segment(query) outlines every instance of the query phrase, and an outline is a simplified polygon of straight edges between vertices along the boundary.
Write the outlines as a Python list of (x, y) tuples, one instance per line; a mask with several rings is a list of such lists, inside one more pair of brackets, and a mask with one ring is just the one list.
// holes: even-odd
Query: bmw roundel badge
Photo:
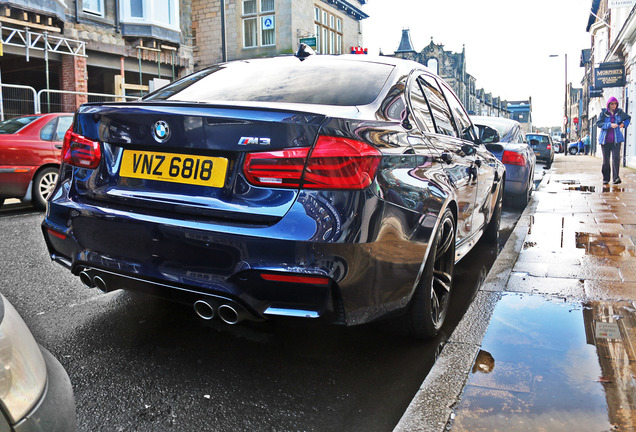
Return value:
[(166, 121), (160, 120), (155, 123), (153, 127), (153, 137), (157, 142), (162, 143), (168, 140), (170, 136), (170, 130)]

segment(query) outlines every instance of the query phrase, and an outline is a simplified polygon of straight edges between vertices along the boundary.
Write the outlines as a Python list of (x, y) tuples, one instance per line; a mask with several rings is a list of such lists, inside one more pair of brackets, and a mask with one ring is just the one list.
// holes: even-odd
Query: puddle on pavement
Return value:
[(617, 233), (606, 233), (594, 234), (582, 232), (575, 232), (576, 249), (584, 249), (586, 254), (598, 256), (627, 256), (636, 257), (636, 249), (630, 237)]
[(583, 304), (569, 303), (539, 296), (507, 294), (497, 305), (491, 322), (452, 420), (452, 431), (622, 431), (633, 430), (636, 420), (636, 310), (632, 302), (591, 302)]

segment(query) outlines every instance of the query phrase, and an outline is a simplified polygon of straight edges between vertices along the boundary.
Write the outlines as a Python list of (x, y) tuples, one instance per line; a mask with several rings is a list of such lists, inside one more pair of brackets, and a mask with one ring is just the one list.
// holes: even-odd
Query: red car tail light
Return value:
[(359, 141), (340, 137), (319, 136), (314, 149), (306, 148), (291, 149), (269, 152), (251, 153), (247, 155), (244, 167), (244, 172), (249, 182), (259, 186), (290, 187), (303, 187), (309, 189), (338, 189), (357, 190), (366, 188), (370, 185), (374, 178), (380, 162), (381, 154), (378, 150), (367, 144)]
[(297, 283), (301, 284), (324, 285), (329, 284), (329, 278), (325, 277), (317, 276), (308, 276), (296, 275), (290, 274), (290, 275), (267, 273), (262, 273), (261, 275), (262, 279), (269, 281), (280, 282)]
[(265, 152), (251, 153), (247, 154), (244, 166), (244, 173), (248, 181), (253, 184), (259, 186), (290, 187), (299, 187), (304, 167), (310, 148), (298, 148), (269, 152)]
[(505, 150), (502, 157), (502, 161), (504, 164), (524, 166), (526, 165), (526, 161), (525, 157), (521, 154), (514, 152), (506, 150)]
[(546, 147), (548, 151), (549, 150), (552, 149), (552, 146), (549, 144), (548, 143)]
[(340, 137), (320, 136), (309, 158), (303, 182), (304, 187), (310, 189), (342, 189), (359, 190), (368, 187), (373, 181), (381, 159), (381, 154), (378, 150), (363, 142)]
[(62, 149), (62, 162), (68, 164), (79, 167), (93, 169), (97, 167), (101, 159), (101, 151), (99, 142), (88, 139), (69, 130), (66, 132)]

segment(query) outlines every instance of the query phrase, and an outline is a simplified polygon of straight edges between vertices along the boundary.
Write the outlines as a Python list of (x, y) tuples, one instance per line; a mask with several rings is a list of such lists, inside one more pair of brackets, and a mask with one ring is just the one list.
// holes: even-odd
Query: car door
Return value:
[(477, 189), (475, 195), (475, 202), (472, 225), (474, 233), (482, 229), (490, 218), (492, 202), (490, 197), (495, 178), (495, 169), (496, 163), (490, 153), (486, 151), (485, 147), (482, 143), (477, 144), (477, 136), (471, 121), (464, 108), (455, 95), (444, 83), (439, 83), (449, 105), (463, 148), (471, 148), (475, 151), (472, 156), (473, 168), (475, 171), (475, 179)]
[(425, 98), (433, 120), (434, 132), (426, 134), (428, 141), (435, 149), (438, 154), (441, 165), (456, 193), (458, 211), (457, 230), (457, 236), (458, 254), (461, 254), (462, 244), (468, 242), (474, 230), (473, 214), (474, 214), (477, 190), (475, 156), (467, 153), (464, 140), (460, 138), (454, 124), (453, 116), (445, 97), (434, 77), (427, 74), (420, 74), (417, 79), (417, 83)]

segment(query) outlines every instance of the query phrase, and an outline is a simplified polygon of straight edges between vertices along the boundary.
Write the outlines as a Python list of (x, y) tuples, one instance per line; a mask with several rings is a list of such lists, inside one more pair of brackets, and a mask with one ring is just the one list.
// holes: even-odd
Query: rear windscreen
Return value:
[(24, 127), (30, 123), (38, 119), (38, 116), (25, 116), (7, 120), (0, 122), (0, 134), (12, 134), (17, 132)]
[(281, 58), (249, 60), (218, 65), (193, 74), (171, 84), (148, 96), (143, 100), (163, 100), (193, 102), (244, 102), (251, 101), (313, 104), (346, 106), (367, 105), (376, 99), (395, 66), (385, 64), (355, 61), (316, 56), (302, 61), (292, 56)]
[(535, 135), (528, 134), (526, 137), (526, 138), (529, 142), (531, 139), (534, 140), (538, 141), (540, 143), (545, 143), (545, 144), (549, 143), (549, 139), (547, 136)]

